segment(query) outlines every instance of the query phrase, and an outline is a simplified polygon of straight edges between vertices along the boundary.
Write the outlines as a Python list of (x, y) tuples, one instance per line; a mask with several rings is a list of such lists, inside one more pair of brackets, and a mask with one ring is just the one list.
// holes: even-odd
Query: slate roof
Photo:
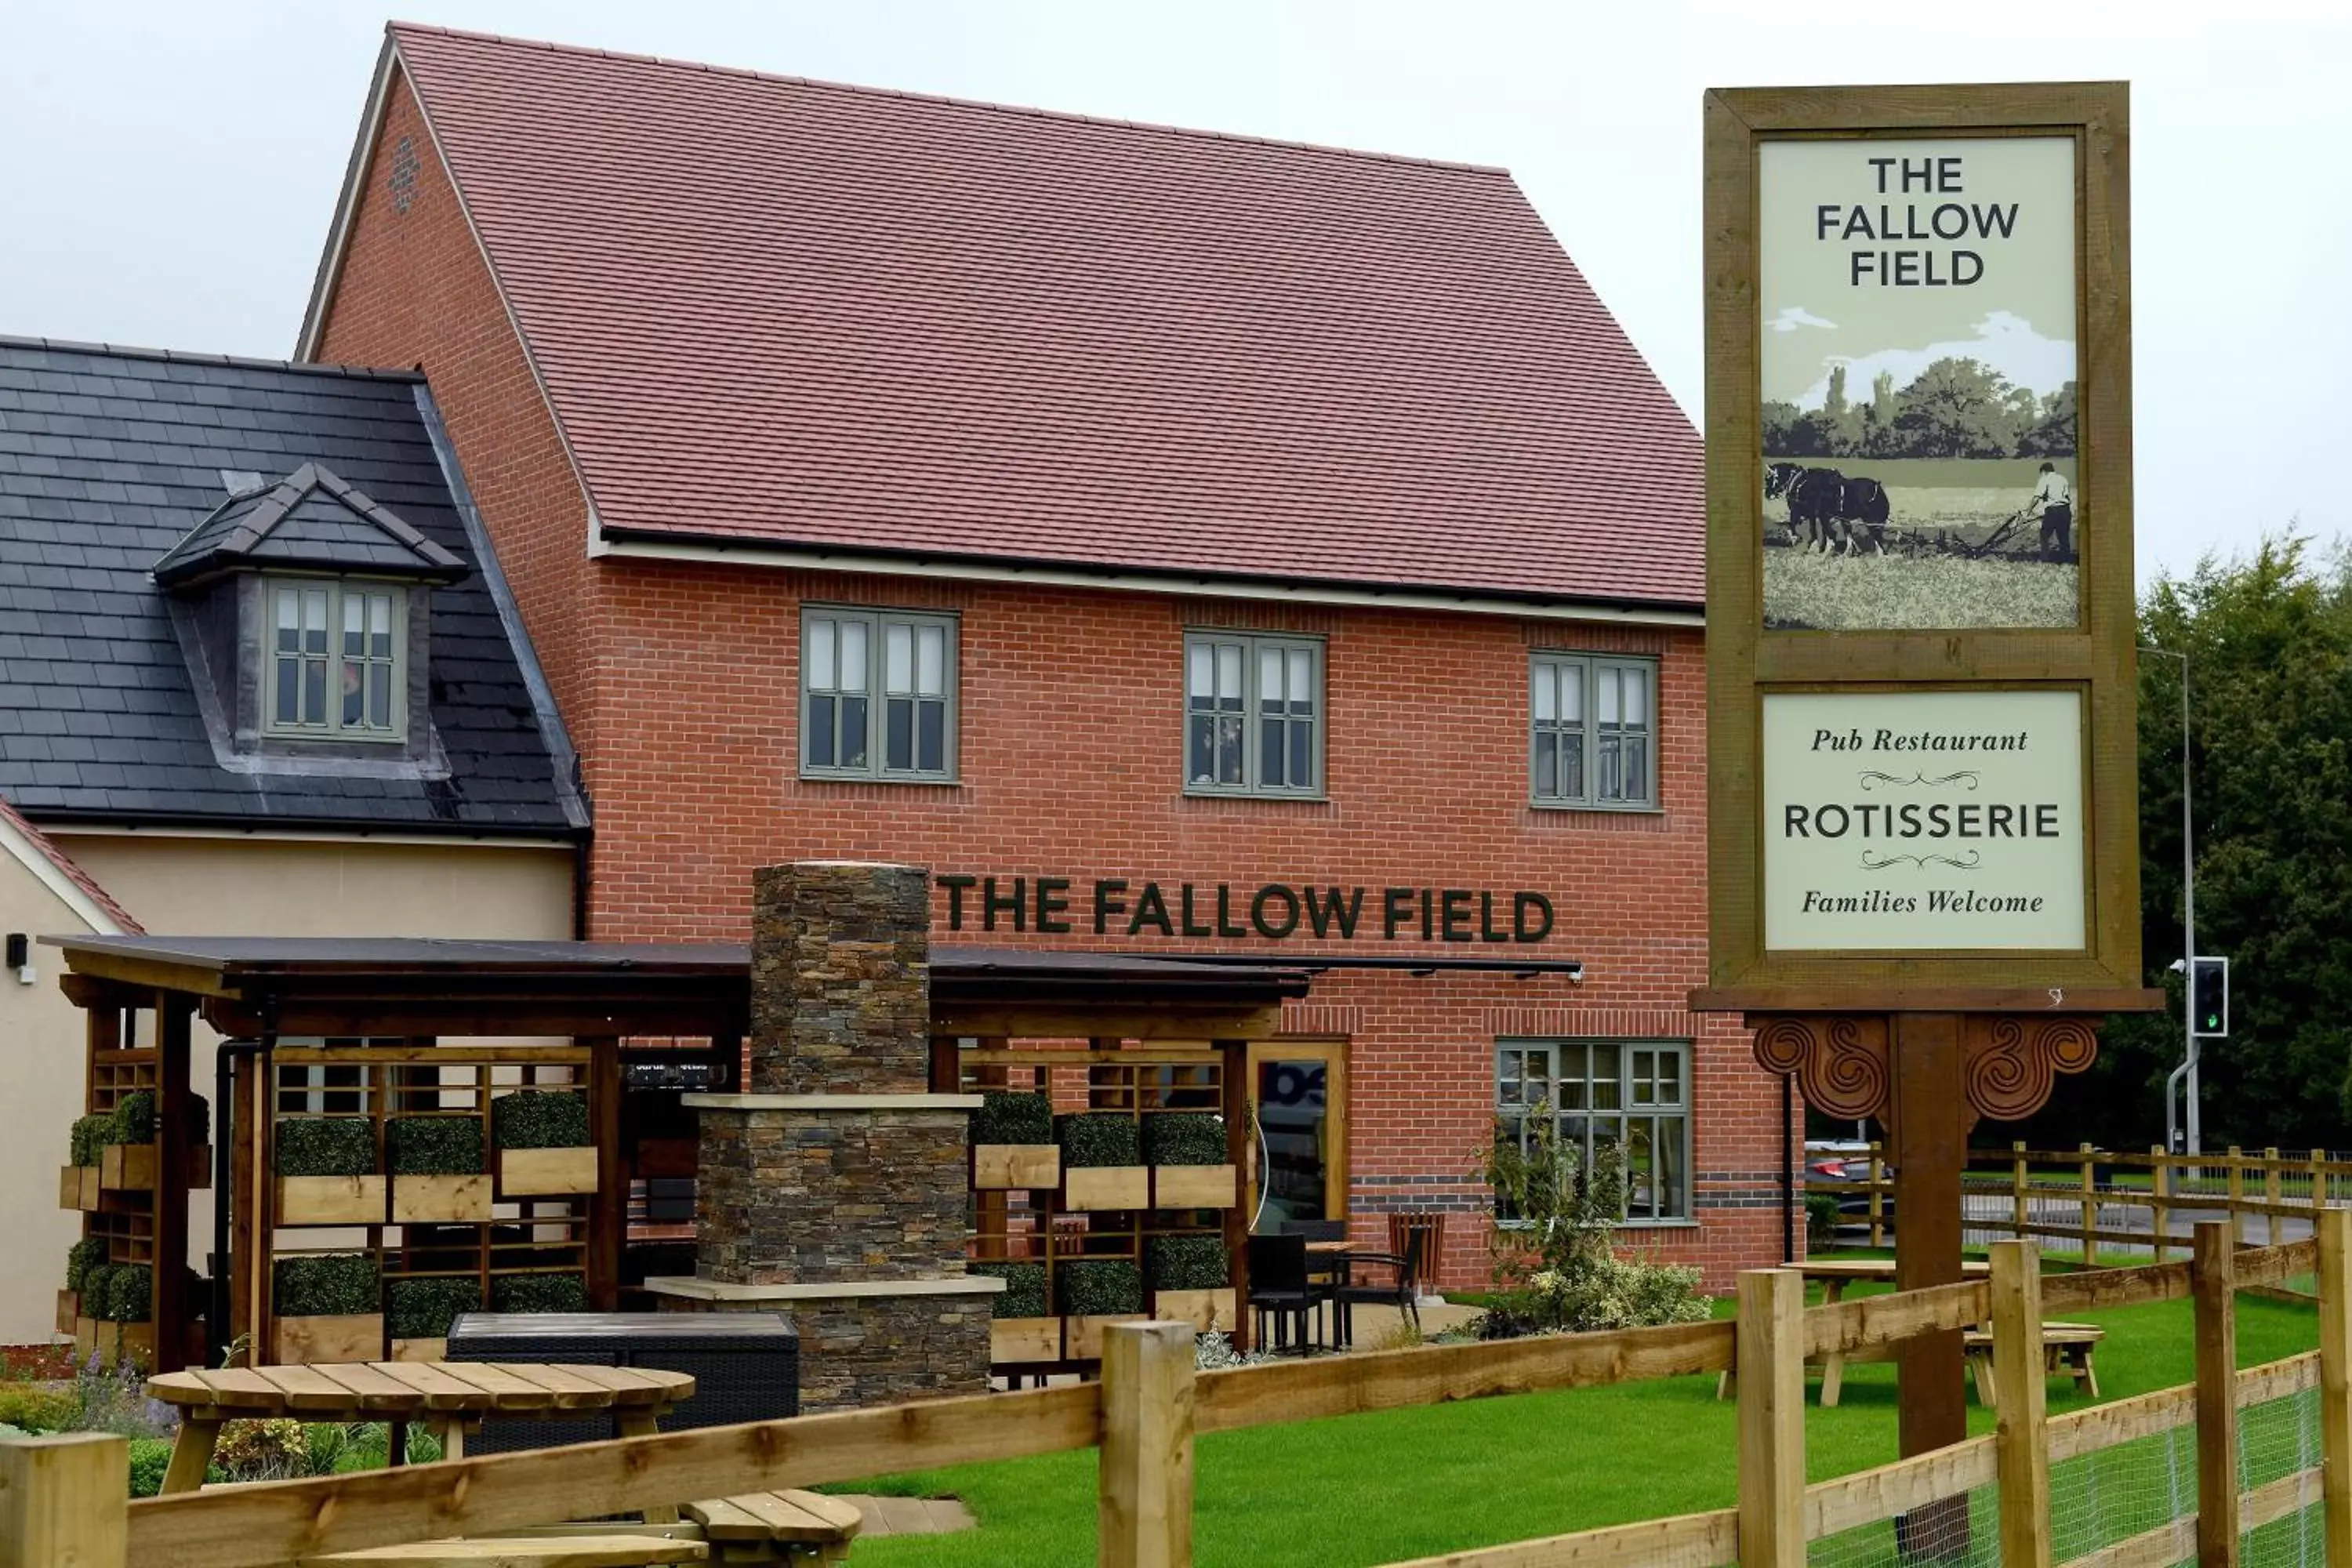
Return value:
[[(1346, 584), (1597, 603), (1696, 607), (1704, 600), (1701, 443), (1685, 418), (1507, 172), (930, 98), (394, 24), (386, 57), (406, 73), (535, 363), (605, 532), (1147, 573)], [(310, 353), (335, 281), (331, 251), (303, 342)]]
[(450, 767), (446, 779), (234, 772), (218, 765), (152, 567), (226, 498), (224, 472), (288, 475), (313, 463), (344, 478), (455, 561), (478, 558), (427, 426), (421, 376), (0, 338), (0, 795), (35, 821), (78, 819), (265, 823), (462, 833), (568, 833), (582, 814), (553, 758), (569, 747), (541, 729), (524, 668), (479, 570), (432, 593), (429, 713)]
[(274, 485), (231, 497), (155, 563), (152, 575), (165, 586), (176, 586), (241, 567), (313, 568), (441, 583), (456, 582), (467, 574), (465, 562), (317, 463), (306, 463)]

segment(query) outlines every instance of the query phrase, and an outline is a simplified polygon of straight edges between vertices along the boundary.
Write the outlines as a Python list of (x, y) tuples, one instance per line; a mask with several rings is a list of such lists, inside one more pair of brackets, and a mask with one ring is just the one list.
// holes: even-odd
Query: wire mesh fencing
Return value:
[(1998, 1483), (1987, 1483), (1919, 1507), (1902, 1517), (1875, 1521), (1817, 1538), (1807, 1543), (1807, 1568), (1912, 1568), (1931, 1563), (1937, 1568), (2000, 1568)]
[(2242, 1514), (2242, 1557), (2246, 1568), (2321, 1568), (2325, 1556), (2319, 1477), (2321, 1459), (2320, 1398), (2315, 1356), (2285, 1363), (2305, 1385), (2243, 1405), (2238, 1412), (2238, 1479)]

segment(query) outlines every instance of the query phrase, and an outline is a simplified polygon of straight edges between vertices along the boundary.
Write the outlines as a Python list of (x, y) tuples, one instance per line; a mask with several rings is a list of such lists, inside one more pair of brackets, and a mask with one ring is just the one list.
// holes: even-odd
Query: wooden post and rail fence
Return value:
[[(2042, 1237), (2070, 1245), (2087, 1262), (2103, 1250), (2148, 1254), (2158, 1261), (2188, 1252), (2189, 1240), (2171, 1228), (2179, 1216), (2218, 1215), (2228, 1223), (2234, 1244), (2246, 1244), (2248, 1216), (2309, 1223), (2321, 1207), (2352, 1194), (2352, 1159), (2331, 1159), (2326, 1150), (2286, 1155), (2274, 1146), (2252, 1153), (2239, 1147), (2195, 1155), (2107, 1152), (2085, 1143), (2069, 1151), (2034, 1150), (2021, 1142), (2007, 1150), (1970, 1150), (1963, 1191), (1965, 1232), (2000, 1232), (2020, 1238)], [(1843, 1232), (1864, 1231), (1871, 1247), (1885, 1247), (1898, 1218), (1893, 1207), (1894, 1178), (1882, 1146), (1873, 1142), (1862, 1155), (1864, 1176), (1848, 1181), (1807, 1177), (1804, 1191), (1855, 1202), (1840, 1218)], [(2129, 1221), (2145, 1210), (2147, 1228), (2135, 1228)]]
[[(1108, 1329), (1102, 1381), (696, 1430), (303, 1480), (235, 1486), (129, 1502), (125, 1441), (89, 1434), (0, 1443), (0, 1565), (99, 1568), (286, 1568), (358, 1550), (548, 1525), (723, 1496), (1089, 1447), (1098, 1447), (1098, 1563), (1108, 1568), (1181, 1568), (1192, 1562), (1195, 1436), (1251, 1426), (1500, 1395), (1734, 1371), (1738, 1393), (1736, 1506), (1424, 1558), (1413, 1568), (1797, 1568), (1811, 1542), (1864, 1528), (1886, 1531), (1885, 1562), (1933, 1534), (1940, 1548), (1997, 1530), (2003, 1563), (2055, 1568), (2239, 1563), (2241, 1533), (2320, 1508), (2327, 1563), (2352, 1568), (2352, 1210), (2326, 1208), (2314, 1239), (2255, 1250), (2235, 1248), (2225, 1222), (2200, 1225), (2189, 1260), (2044, 1277), (2032, 1242), (1996, 1242), (1990, 1278), (1805, 1309), (1801, 1276), (1781, 1268), (1742, 1275), (1736, 1321), (1403, 1350), (1195, 1373), (1190, 1326), (1147, 1322)], [(1999, 1406), (1996, 1433), (1830, 1481), (1806, 1484), (1804, 1389), (1807, 1361), (1990, 1322)], [(2044, 1411), (2042, 1321), (2060, 1315), (2186, 1297), (2195, 1309), (2195, 1383), (2052, 1416)], [(2050, 1511), (2053, 1465), (2193, 1427), (2196, 1483), (2154, 1528), (2127, 1510), (2109, 1540), (2073, 1520), (2061, 1554)], [(2323, 1328), (2317, 1352), (2242, 1372), (2235, 1367), (2234, 1291), (2315, 1272)], [(2242, 1486), (2239, 1413), (2316, 1390), (2318, 1439), (2297, 1449), (2287, 1472)], [(1970, 1495), (1989, 1489), (1996, 1507), (1970, 1509)]]

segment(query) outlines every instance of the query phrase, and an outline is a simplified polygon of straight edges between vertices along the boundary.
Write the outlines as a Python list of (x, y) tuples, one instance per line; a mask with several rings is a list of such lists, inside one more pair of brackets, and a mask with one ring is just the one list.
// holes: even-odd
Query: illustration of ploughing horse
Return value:
[(1873, 478), (1848, 478), (1834, 468), (1808, 467), (1791, 462), (1776, 462), (1767, 468), (1765, 499), (1785, 499), (1795, 544), (1824, 554), (1885, 553), (1890, 506), (1885, 488)]

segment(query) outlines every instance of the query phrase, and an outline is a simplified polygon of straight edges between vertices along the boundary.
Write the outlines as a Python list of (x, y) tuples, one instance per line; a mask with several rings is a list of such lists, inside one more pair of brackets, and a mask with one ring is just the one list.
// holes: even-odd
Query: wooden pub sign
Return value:
[[(1971, 1123), (2025, 1116), (2046, 1101), (2055, 1077), (2090, 1065), (2102, 1015), (2163, 1005), (2141, 973), (2137, 832), (2127, 215), (2127, 88), (2120, 83), (1716, 90), (1706, 98), (1710, 979), (1693, 1006), (1745, 1015), (1764, 1067), (1795, 1078), (1808, 1103), (1841, 1118), (1878, 1118), (1895, 1145), (1899, 1283), (1908, 1288), (1959, 1279), (1959, 1179)], [(1903, 1452), (1918, 1453), (1965, 1436), (1958, 1334), (1923, 1342), (1903, 1363)]]

